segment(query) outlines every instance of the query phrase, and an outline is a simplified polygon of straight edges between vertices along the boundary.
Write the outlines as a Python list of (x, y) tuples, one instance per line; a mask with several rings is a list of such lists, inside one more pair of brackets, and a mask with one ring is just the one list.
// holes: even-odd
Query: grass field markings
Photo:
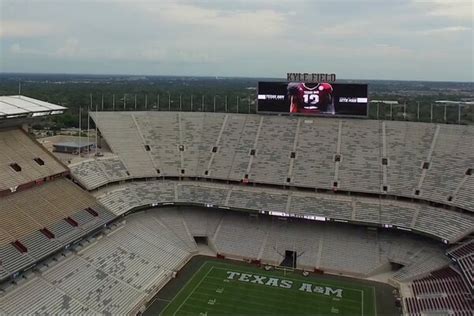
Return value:
[[(215, 266), (220, 266), (225, 268), (226, 266), (233, 265), (243, 269), (247, 269), (250, 271), (258, 270), (263, 272), (267, 272), (269, 271), (264, 271), (257, 267), (253, 266), (246, 266), (234, 264), (229, 264), (216, 261), (205, 261), (211, 263)], [(373, 287), (372, 285), (364, 284), (358, 284), (357, 286), (361, 288), (372, 289)], [(327, 280), (325, 281), (334, 282), (340, 282), (344, 284), (350, 283), (350, 281), (344, 280), (338, 281), (340, 280)], [(339, 277), (338, 275), (326, 274), (325, 275), (325, 276), (334, 277)], [(278, 272), (283, 270), (275, 269), (274, 271)], [(219, 267), (214, 267), (217, 269), (222, 269)], [(288, 272), (289, 274), (293, 273), (294, 275), (294, 272)], [(236, 271), (240, 272), (244, 272), (242, 271), (236, 270)], [(282, 274), (283, 276), (283, 272), (281, 272)], [(358, 279), (358, 281), (362, 281), (360, 280)]]
[[(306, 295), (302, 295), (297, 291), (292, 291), (281, 294), (283, 289), (283, 291), (288, 289), (279, 288), (275, 287), (276, 288), (260, 287), (250, 286), (245, 283), (233, 283), (236, 285), (241, 285), (229, 290), (231, 294), (234, 291), (238, 292), (239, 289), (245, 288), (246, 292), (259, 294), (259, 301), (267, 301), (271, 303), (276, 301), (275, 297), (283, 297), (288, 298), (290, 293), (292, 297), (292, 301), (287, 301), (286, 304), (291, 305), (299, 306), (300, 303), (308, 304), (308, 297), (314, 295), (311, 293), (306, 293)], [(346, 298), (341, 301), (337, 301), (337, 304), (343, 304), (353, 310), (359, 311), (361, 308), (360, 300), (353, 300)], [(194, 297), (201, 295), (207, 297), (212, 294), (213, 294), (215, 286), (221, 285), (219, 284), (212, 283), (210, 287), (206, 287), (207, 283), (203, 283), (201, 287), (201, 291), (194, 294)], [(318, 296), (318, 301), (314, 301), (314, 305), (324, 303), (324, 305), (334, 305), (333, 298), (324, 296)], [(221, 301), (228, 301), (224, 296)], [(207, 279), (209, 279), (208, 275)]]
[[(238, 307), (237, 314), (242, 310), (246, 310), (254, 313), (260, 311), (275, 312), (275, 310), (271, 310), (269, 311), (267, 303), (252, 302), (252, 303), (242, 300), (232, 300), (232, 303), (236, 302), (241, 303)], [(228, 304), (224, 301), (219, 303), (219, 307), (228, 307), (227, 309), (217, 308), (214, 305), (212, 308), (213, 311), (219, 310), (223, 311), (227, 311), (230, 309), (236, 310), (235, 304)], [(276, 308), (276, 311), (281, 311), (294, 312), (295, 310), (293, 306), (291, 306), (286, 302), (285, 306), (280, 306)], [(187, 300), (193, 300), (202, 303), (203, 301), (195, 297), (191, 297)], [(318, 310), (320, 310), (321, 304), (314, 304), (313, 307), (318, 307)], [(264, 307), (257, 310), (254, 306), (259, 306)], [(301, 307), (301, 304), (295, 304), (295, 306)], [(186, 309), (186, 305), (180, 310)]]
[[(360, 303), (362, 314), (363, 316), (364, 306), (364, 302), (363, 304), (364, 296), (364, 290), (352, 288), (350, 288), (336, 284), (329, 284), (317, 281), (314, 281), (310, 279), (310, 281), (305, 283), (310, 283), (314, 285), (321, 285), (337, 287), (351, 291), (359, 292), (361, 298)], [(236, 272), (240, 272), (242, 273), (253, 272), (249, 269), (248, 271), (244, 271), (236, 269), (233, 269), (221, 267), (212, 267), (218, 270), (230, 270)], [(284, 276), (282, 277), (286, 279), (294, 281), (306, 281), (305, 279), (301, 278), (295, 279), (297, 278), (291, 278)], [(263, 275), (267, 276), (274, 277), (283, 278), (281, 277), (283, 276), (279, 276), (271, 274), (263, 273)], [(370, 288), (369, 287), (369, 286), (364, 285), (360, 287)], [(324, 296), (318, 295), (318, 297), (322, 297)], [(375, 303), (375, 295), (374, 297), (374, 305)], [(351, 300), (344, 300), (346, 301), (350, 301)]]
[(164, 301), (170, 303), (171, 301), (171, 300), (160, 298), (155, 299), (158, 301)]
[[(309, 293), (304, 291), (300, 291), (293, 289), (289, 289), (277, 287), (273, 287), (263, 286), (258, 284), (244, 283), (236, 281), (232, 283), (235, 285), (243, 285), (240, 287), (246, 287), (246, 290), (257, 292), (264, 293), (268, 293), (272, 290), (276, 291), (278, 290), (280, 294), (277, 296), (286, 296), (290, 293), (298, 294), (298, 296), (302, 297), (302, 295), (306, 295), (306, 297), (317, 295), (318, 299), (323, 298), (328, 301), (347, 302), (357, 303), (360, 307), (360, 300), (357, 300), (346, 297), (341, 299), (330, 296), (323, 295), (319, 295), (319, 293)], [(220, 283), (206, 281), (202, 285), (220, 286)], [(214, 289), (208, 291), (214, 292)], [(232, 292), (232, 289), (228, 290)], [(360, 299), (360, 296), (356, 297)], [(216, 277), (212, 279), (217, 279)], [(209, 277), (206, 279), (209, 280)]]
[[(280, 276), (268, 274), (264, 273), (267, 271), (262, 271), (263, 275), (273, 277), (281, 278), (294, 281), (309, 281), (305, 283), (312, 283), (314, 286), (316, 282), (317, 282), (316, 286), (317, 285), (333, 286), (334, 288), (336, 286), (340, 288), (349, 290), (354, 291), (362, 292), (364, 290), (358, 289), (350, 288), (338, 285), (339, 284), (329, 284), (317, 281), (312, 281), (314, 280), (312, 279), (305, 279), (301, 278), (295, 279), (297, 278), (291, 278), (284, 276)], [(236, 272), (242, 272), (246, 273), (252, 271), (245, 271), (227, 268), (213, 267), (217, 270), (230, 270)]]
[[(330, 283), (322, 282), (313, 279), (307, 280), (304, 278), (295, 278), (287, 277), (283, 275), (267, 274), (267, 271), (262, 271), (255, 267), (249, 267), (239, 266), (240, 269), (236, 269), (236, 265), (210, 261), (206, 261), (201, 266), (186, 283), (167, 305), (161, 314), (164, 314), (166, 310), (168, 310), (178, 298), (188, 287), (191, 283), (196, 281), (201, 278), (197, 284), (182, 302), (178, 308), (172, 315), (175, 315), (182, 310), (185, 311), (189, 307), (184, 305), (190, 300), (203, 304), (202, 300), (195, 298), (191, 298), (192, 295), (200, 294), (199, 292), (194, 293), (207, 279), (207, 283), (212, 283), (212, 279), (222, 282), (230, 283), (230, 281), (223, 278), (224, 276), (219, 277), (215, 274), (216, 270), (222, 270), (246, 273), (257, 274), (256, 271), (261, 272), (262, 275), (269, 277), (274, 277), (301, 282), (310, 283), (314, 285), (323, 285), (342, 288), (348, 290), (350, 294), (357, 292), (362, 293), (363, 298), (363, 290), (353, 288), (339, 285), (339, 281), (335, 281), (336, 285), (330, 281)], [(362, 305), (356, 305), (351, 303), (359, 303), (356, 301), (344, 298), (341, 303), (353, 311), (355, 306), (359, 310)], [(267, 291), (260, 291), (258, 287), (251, 286), (245, 289), (255, 292), (263, 293), (262, 296), (264, 296), (266, 302), (269, 292)], [(223, 302), (233, 301), (224, 296), (223, 300), (219, 305), (222, 303), (230, 307), (235, 308), (235, 306), (230, 306)], [(237, 303), (241, 302), (241, 308), (244, 304), (248, 304), (251, 302), (238, 300), (232, 300)], [(203, 269), (212, 264), (211, 268), (203, 275)], [(375, 288), (371, 286), (374, 297), (374, 309), (376, 310), (375, 303)], [(330, 301), (323, 299), (324, 306), (329, 308), (332, 306), (327, 306)], [(370, 286), (362, 285), (357, 285), (358, 287), (367, 289)], [(211, 284), (214, 286), (220, 286), (221, 288), (225, 284), (218, 283), (220, 284)], [(278, 306), (276, 310), (281, 311), (287, 310)], [(237, 289), (240, 287), (233, 287), (229, 290), (232, 291)], [(215, 310), (217, 306), (213, 305), (211, 309)], [(301, 295), (297, 295), (292, 298), (302, 297)], [(289, 290), (282, 288), (276, 288), (280, 290)], [(318, 299), (322, 299), (324, 296), (318, 296)], [(275, 291), (272, 292), (273, 296), (275, 297)], [(290, 291), (294, 294), (298, 291)], [(268, 304), (259, 304), (262, 305), (268, 306)], [(212, 271), (215, 275), (210, 275)], [(212, 289), (215, 294), (216, 289)], [(251, 284), (255, 286), (260, 284)], [(268, 298), (272, 301), (272, 297)], [(314, 307), (318, 307), (318, 305), (314, 305)], [(234, 284), (239, 284), (237, 283), (231, 282)], [(246, 283), (242, 283), (244, 286)], [(273, 287), (267, 287), (268, 289)], [(275, 302), (274, 298), (272, 302)], [(362, 304), (363, 306), (363, 299)]]
[[(212, 265), (211, 267), (202, 278), (198, 283), (187, 296), (183, 301), (178, 308), (173, 314), (175, 316), (176, 314), (185, 303), (188, 299), (189, 297), (193, 295), (194, 292), (206, 278), (207, 276), (214, 268)], [(207, 263), (206, 261), (203, 266)], [(198, 273), (194, 274), (197, 275)]]
[[(281, 301), (281, 296), (287, 299), (285, 304), (289, 306), (293, 306), (298, 307), (302, 304), (308, 304), (314, 307), (321, 306), (325, 306), (329, 307), (335, 305), (343, 305), (352, 311), (361, 311), (361, 306), (359, 301), (349, 300), (340, 301), (335, 303), (330, 299), (326, 298), (322, 299), (318, 297), (318, 300), (309, 300), (307, 296), (303, 297), (298, 295), (292, 295), (291, 296), (291, 300), (288, 299), (290, 296), (288, 295), (278, 295), (274, 292), (270, 294), (268, 291), (260, 291), (249, 288), (245, 290), (250, 293), (257, 293), (259, 296), (258, 300), (262, 303), (258, 303), (246, 301), (241, 301), (240, 302), (251, 305), (260, 305), (267, 306)], [(201, 295), (206, 297), (210, 294), (212, 294), (212, 291), (208, 291), (211, 293), (195, 293), (193, 297), (188, 299), (198, 300), (197, 296)], [(228, 301), (239, 301), (235, 299), (230, 299), (223, 297), (218, 304), (224, 304)], [(292, 292), (294, 294), (297, 292)]]
[(374, 311), (374, 315), (377, 315), (377, 311), (376, 296), (375, 288), (376, 287), (372, 286), (373, 293)]
[[(320, 310), (329, 311), (333, 306), (329, 300), (324, 302), (318, 301), (304, 300), (296, 301), (292, 296), (293, 303), (287, 300), (284, 306), (276, 306), (275, 303), (280, 301), (280, 299), (270, 298), (264, 299), (260, 297), (258, 301), (254, 301), (250, 302), (246, 300), (230, 299), (226, 299), (224, 298), (219, 301), (219, 306), (227, 306), (230, 308), (235, 310), (235, 303), (241, 303), (236, 310), (243, 310), (256, 311), (255, 306), (261, 306), (264, 310), (271, 311), (279, 310), (292, 311), (296, 309), (301, 308), (302, 304), (312, 309), (316, 309)], [(360, 306), (358, 303), (357, 305), (343, 304), (346, 309), (351, 311), (356, 312), (360, 311)], [(195, 296), (199, 295), (206, 296), (197, 292), (194, 296), (189, 298), (188, 302), (190, 301), (203, 302), (203, 300)], [(273, 306), (273, 308), (268, 308), (268, 306)]]
[(164, 313), (168, 308), (180, 294), (182, 291), (186, 289), (189, 284), (190, 283), (197, 277), (202, 269), (207, 265), (208, 261), (205, 261), (201, 266), (185, 284), (176, 294), (170, 302), (163, 310), (160, 314), (160, 315), (164, 314)]
[[(295, 279), (297, 278), (291, 278), (283, 276), (283, 277), (271, 274), (264, 273), (268, 271), (262, 271), (265, 276), (275, 277), (282, 278), (294, 281), (309, 281), (305, 283), (310, 283), (314, 285), (321, 285), (337, 287), (351, 291), (357, 292), (359, 293), (359, 297), (361, 297), (361, 305), (363, 308), (363, 294), (365, 290), (358, 289), (341, 286), (337, 284), (332, 284), (324, 283), (317, 281), (313, 281), (312, 279), (308, 280), (301, 278)], [(216, 267), (212, 266), (217, 270), (230, 270), (236, 272), (241, 272), (243, 273), (248, 272), (252, 272), (249, 268), (249, 271), (244, 271), (240, 270), (221, 267)], [(369, 288), (371, 287), (365, 285), (363, 287)], [(320, 297), (324, 297), (325, 296), (317, 295)], [(349, 301), (356, 302), (351, 300), (346, 300), (347, 301)], [(318, 294), (316, 293), (311, 293), (314, 294)]]

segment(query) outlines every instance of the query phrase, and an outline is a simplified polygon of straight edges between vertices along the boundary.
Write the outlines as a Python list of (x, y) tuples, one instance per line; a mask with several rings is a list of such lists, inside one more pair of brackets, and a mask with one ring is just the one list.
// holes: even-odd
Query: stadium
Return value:
[(10, 315), (49, 314), (168, 315), (201, 314), (412, 315), (472, 315), (474, 280), (474, 126), (354, 118), (287, 115), (157, 111), (89, 112), (97, 131), (97, 144), (102, 154), (66, 165), (28, 134), (27, 125), (38, 117), (55, 116), (67, 108), (22, 96), (0, 97), (0, 314)]

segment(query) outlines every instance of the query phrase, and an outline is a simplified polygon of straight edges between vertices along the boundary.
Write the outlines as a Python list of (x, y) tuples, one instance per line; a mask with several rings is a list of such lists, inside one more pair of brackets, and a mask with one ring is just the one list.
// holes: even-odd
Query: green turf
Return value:
[[(189, 315), (246, 314), (259, 315), (263, 314), (284, 315), (376, 315), (375, 305), (375, 290), (373, 286), (335, 280), (321, 279), (317, 277), (304, 277), (300, 273), (286, 272), (278, 270), (267, 271), (259, 268), (211, 261), (207, 261), (201, 267), (165, 308), (161, 315)], [(337, 297), (338, 292), (328, 293), (306, 292), (307, 287), (302, 288), (303, 283), (310, 284), (313, 291), (316, 285), (325, 292), (327, 287), (335, 290), (342, 289), (341, 297)], [(242, 276), (242, 273), (260, 276), (262, 284), (258, 284), (254, 277)], [(272, 277), (279, 280), (273, 280), (278, 286), (267, 284)], [(231, 279), (229, 272), (241, 273)], [(285, 288), (281, 280), (287, 280)]]

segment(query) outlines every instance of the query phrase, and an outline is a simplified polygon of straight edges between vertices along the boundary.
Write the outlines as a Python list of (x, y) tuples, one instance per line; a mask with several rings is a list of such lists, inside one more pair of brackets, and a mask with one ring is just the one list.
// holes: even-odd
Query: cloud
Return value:
[(427, 9), (427, 14), (433, 16), (440, 17), (444, 17), (456, 20), (472, 21), (473, 15), (473, 4), (472, 0), (413, 0), (415, 4)]
[(202, 7), (192, 4), (176, 2), (134, 2), (129, 3), (125, 2), (126, 5), (130, 5), (153, 17), (153, 20), (159, 23), (172, 24), (178, 29), (205, 34), (218, 34), (222, 36), (230, 36), (238, 38), (248, 38), (252, 39), (274, 37), (283, 33), (287, 25), (287, 18), (286, 14), (269, 9), (265, 9), (255, 10), (251, 8), (244, 10), (226, 10), (215, 8)]
[(33, 48), (27, 48), (23, 47), (20, 43), (16, 42), (9, 46), (9, 52), (16, 55), (41, 55), (41, 51), (38, 50)]
[(428, 30), (420, 31), (419, 33), (423, 35), (450, 34), (462, 32), (472, 32), (472, 28), (463, 26), (447, 26), (449, 27), (436, 28)]
[(27, 69), (27, 64), (36, 70), (49, 71), (52, 64), (63, 72), (86, 71), (115, 73), (192, 74), (246, 75), (251, 76), (280, 76), (289, 70), (308, 71), (315, 67), (319, 71), (337, 71), (341, 77), (350, 74), (360, 77), (373, 77), (382, 69), (393, 71), (393, 77), (405, 77), (407, 68), (415, 67), (428, 78), (445, 77), (444, 73), (455, 74), (461, 79), (472, 79), (472, 4), (467, 0), (396, 0), (392, 1), (366, 0), (357, 1), (341, 0), (326, 1), (320, 0), (119, 0), (70, 1), (45, 0), (37, 1), (0, 0), (2, 8), (0, 23), (0, 45), (1, 61), (10, 71)]
[(64, 44), (56, 50), (55, 54), (54, 55), (58, 57), (64, 58), (65, 57), (81, 57), (81, 53), (80, 49), (79, 40), (75, 38), (68, 38)]
[(41, 37), (53, 34), (55, 32), (53, 28), (50, 24), (42, 22), (36, 21), (7, 20), (0, 20), (0, 38), (26, 38)]

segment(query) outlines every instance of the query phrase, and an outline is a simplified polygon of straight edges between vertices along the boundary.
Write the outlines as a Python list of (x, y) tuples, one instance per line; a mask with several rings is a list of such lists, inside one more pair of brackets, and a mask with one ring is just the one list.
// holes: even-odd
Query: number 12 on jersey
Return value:
[(307, 104), (313, 104), (313, 105), (318, 103), (319, 101), (319, 95), (317, 94), (305, 94), (304, 96), (303, 94), (304, 102)]

